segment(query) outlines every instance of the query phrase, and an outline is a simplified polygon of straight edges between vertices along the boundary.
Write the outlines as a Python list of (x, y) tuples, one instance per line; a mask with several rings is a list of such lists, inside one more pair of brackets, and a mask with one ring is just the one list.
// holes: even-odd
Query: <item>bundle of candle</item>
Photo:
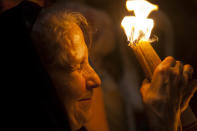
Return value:
[(126, 2), (127, 9), (130, 11), (134, 11), (135, 16), (127, 16), (123, 19), (121, 24), (124, 29), (124, 30), (129, 42), (129, 46), (132, 48), (137, 58), (145, 73), (147, 77), (147, 78), (151, 79), (155, 68), (161, 61), (159, 57), (153, 48), (150, 44), (151, 42), (150, 37), (152, 29), (154, 25), (154, 21), (151, 19), (149, 19), (147, 18), (149, 14), (153, 11), (158, 9), (158, 5), (154, 5), (144, 0), (131, 0)]

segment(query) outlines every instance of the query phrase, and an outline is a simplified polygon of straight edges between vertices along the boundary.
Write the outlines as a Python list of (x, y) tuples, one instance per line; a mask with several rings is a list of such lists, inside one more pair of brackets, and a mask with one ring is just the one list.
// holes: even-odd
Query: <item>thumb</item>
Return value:
[(144, 79), (144, 82), (143, 80), (142, 85), (140, 89), (140, 92), (143, 98), (144, 95), (150, 87), (150, 81), (148, 79)]

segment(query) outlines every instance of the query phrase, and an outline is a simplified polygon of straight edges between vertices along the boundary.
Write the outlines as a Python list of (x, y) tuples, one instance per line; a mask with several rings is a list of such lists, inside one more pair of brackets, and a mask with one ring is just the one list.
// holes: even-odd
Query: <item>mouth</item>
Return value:
[(89, 101), (93, 99), (91, 98), (83, 98), (78, 101)]
[(81, 109), (86, 112), (90, 110), (91, 108), (92, 102), (92, 98), (90, 97), (87, 98), (83, 98), (77, 101), (80, 103), (78, 103), (80, 108)]

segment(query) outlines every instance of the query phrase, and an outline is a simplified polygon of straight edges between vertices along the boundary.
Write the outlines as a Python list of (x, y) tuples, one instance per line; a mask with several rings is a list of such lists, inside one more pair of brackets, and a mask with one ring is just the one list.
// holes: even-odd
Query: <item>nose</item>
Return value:
[(88, 75), (87, 80), (87, 84), (86, 82), (87, 86), (86, 84), (87, 88), (88, 89), (97, 88), (101, 86), (101, 81), (97, 73), (90, 67), (91, 69), (89, 70), (91, 70)]

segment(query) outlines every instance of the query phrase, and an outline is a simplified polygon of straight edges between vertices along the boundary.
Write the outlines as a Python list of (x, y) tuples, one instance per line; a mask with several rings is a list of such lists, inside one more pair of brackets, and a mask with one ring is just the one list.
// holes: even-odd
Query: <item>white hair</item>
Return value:
[(67, 31), (67, 28), (70, 23), (74, 23), (78, 25), (82, 30), (84, 34), (83, 30), (87, 30), (88, 26), (86, 19), (79, 13), (75, 12), (70, 12), (61, 6), (57, 5), (53, 6), (42, 10), (35, 23), (32, 30), (32, 36), (34, 43), (39, 55), (40, 55), (41, 59), (43, 63), (49, 65), (54, 64), (54, 62), (55, 58), (59, 52), (63, 50), (64, 45), (61, 45), (59, 42), (63, 40), (65, 32)]

